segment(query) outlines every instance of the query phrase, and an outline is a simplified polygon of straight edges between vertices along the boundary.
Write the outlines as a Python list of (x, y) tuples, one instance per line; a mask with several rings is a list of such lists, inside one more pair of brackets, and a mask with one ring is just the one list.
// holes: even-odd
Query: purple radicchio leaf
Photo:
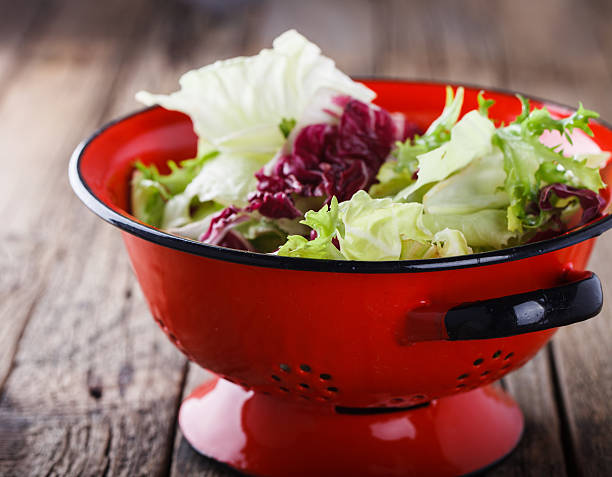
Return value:
[(253, 205), (263, 215), (275, 218), (285, 217), (296, 218), (297, 208), (286, 205), (282, 207), (265, 207), (258, 203), (264, 199), (261, 193), (273, 194), (284, 193), (283, 200), (292, 201), (292, 195), (324, 197), (328, 201), (335, 195), (339, 201), (349, 200), (357, 190), (367, 189), (375, 182), (378, 171), (388, 156), (395, 141), (407, 134), (413, 134), (414, 127), (398, 116), (394, 118), (385, 110), (345, 96), (334, 97), (334, 103), (344, 108), (338, 120), (338, 124), (315, 124), (304, 127), (297, 135), (294, 142), (292, 152), (280, 157), (269, 176), (262, 170), (255, 174), (258, 180), (258, 193), (252, 196)]
[(268, 192), (258, 192), (253, 193), (249, 198), (249, 206), (246, 208), (250, 211), (256, 210), (262, 215), (272, 218), (296, 218), (301, 216), (302, 214), (295, 206), (290, 197), (284, 192), (278, 192), (274, 193)]
[(305, 126), (296, 136), (291, 153), (280, 156), (269, 176), (263, 169), (255, 173), (258, 181), (257, 190), (249, 198), (249, 205), (245, 208), (227, 207), (213, 216), (208, 229), (199, 239), (205, 243), (243, 250), (253, 250), (252, 244), (233, 228), (252, 218), (251, 212), (257, 211), (263, 216), (275, 219), (284, 218), (296, 219), (304, 214), (295, 206), (293, 196), (312, 197), (324, 197), (328, 202), (334, 195), (341, 201), (350, 199), (357, 190), (367, 189), (375, 182), (378, 171), (388, 156), (395, 142), (402, 141), (420, 132), (419, 128), (400, 113), (389, 114), (386, 110), (364, 103), (347, 96), (338, 96), (333, 99), (334, 105), (341, 108), (342, 113), (326, 110), (334, 119), (337, 124), (322, 123)]
[(248, 240), (247, 240), (239, 233), (231, 229), (239, 224), (249, 220), (251, 218), (245, 210), (230, 206), (220, 211), (212, 217), (208, 230), (200, 237), (200, 241), (209, 244), (241, 250), (255, 251), (254, 249)]
[(591, 190), (587, 189), (580, 189), (560, 183), (556, 183), (543, 187), (540, 191), (538, 205), (541, 210), (548, 211), (555, 210), (551, 202), (551, 196), (553, 193), (558, 197), (562, 199), (572, 197), (576, 197), (579, 201), (582, 211), (582, 215), (578, 226), (583, 225), (600, 216), (607, 203), (602, 196)]

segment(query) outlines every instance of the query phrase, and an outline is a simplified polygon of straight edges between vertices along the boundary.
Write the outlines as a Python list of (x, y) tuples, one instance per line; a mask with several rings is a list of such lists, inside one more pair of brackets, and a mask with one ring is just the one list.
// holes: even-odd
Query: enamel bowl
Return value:
[[(179, 418), (185, 437), (201, 452), (245, 472), (261, 476), (360, 475), (463, 475), (486, 467), (508, 454), (519, 440), (524, 422), (517, 404), (493, 382), (526, 363), (551, 337), (557, 328), (595, 316), (602, 307), (601, 286), (596, 276), (585, 269), (596, 237), (612, 226), (609, 215), (554, 239), (493, 252), (433, 260), (382, 262), (324, 261), (273, 256), (221, 248), (174, 236), (138, 221), (130, 215), (129, 184), (135, 158), (164, 170), (167, 159), (178, 161), (196, 155), (196, 140), (189, 117), (154, 106), (108, 124), (76, 149), (70, 164), (70, 181), (77, 195), (93, 212), (120, 229), (135, 273), (155, 320), (174, 345), (190, 359), (216, 375), (183, 403)], [(376, 103), (390, 111), (401, 111), (424, 128), (441, 112), (444, 100), (444, 84), (378, 80), (364, 82), (378, 93)], [(496, 101), (489, 114), (495, 119), (510, 121), (520, 112), (520, 103), (511, 92), (489, 90), (487, 96)], [(594, 140), (585, 139), (584, 146), (612, 150), (612, 130), (602, 122), (593, 122)], [(565, 116), (573, 110), (551, 102), (534, 100), (534, 106), (544, 105), (554, 114)], [(464, 111), (476, 108), (478, 88), (466, 87)]]

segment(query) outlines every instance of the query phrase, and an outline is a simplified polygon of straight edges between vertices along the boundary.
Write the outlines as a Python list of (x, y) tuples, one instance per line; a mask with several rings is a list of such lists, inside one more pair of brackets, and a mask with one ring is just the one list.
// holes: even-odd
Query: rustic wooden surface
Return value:
[[(217, 1), (111, 0), (100, 1), (0, 0), (0, 208), (3, 226), (0, 230), (0, 475), (117, 475), (230, 476), (236, 473), (193, 452), (175, 426), (180, 398), (203, 378), (203, 372), (187, 363), (151, 321), (116, 231), (86, 211), (70, 191), (66, 176), (67, 159), (75, 145), (105, 121), (138, 107), (132, 96), (137, 89), (172, 91), (180, 73), (218, 58), (255, 53), (286, 28), (295, 27), (319, 44), (348, 74), (445, 79), (516, 89), (574, 105), (580, 100), (612, 120), (612, 5), (605, 1), (554, 0), (470, 1), (292, 1), (282, 0), (230, 2)], [(600, 239), (590, 265), (604, 281), (607, 303), (599, 318), (560, 331), (551, 344), (527, 365), (502, 382), (520, 402), (527, 419), (526, 433), (516, 452), (487, 476), (612, 476), (612, 370), (607, 361), (612, 353), (612, 268), (612, 236)]]

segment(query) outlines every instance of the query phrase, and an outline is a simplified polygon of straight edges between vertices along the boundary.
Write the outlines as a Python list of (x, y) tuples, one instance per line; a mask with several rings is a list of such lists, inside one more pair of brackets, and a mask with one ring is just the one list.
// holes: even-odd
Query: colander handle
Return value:
[(603, 295), (600, 281), (596, 274), (587, 271), (580, 279), (560, 286), (459, 305), (449, 310), (446, 314), (444, 320), (448, 340), (469, 340), (507, 337), (530, 332), (545, 330), (568, 325), (594, 317), (600, 312), (603, 304)]

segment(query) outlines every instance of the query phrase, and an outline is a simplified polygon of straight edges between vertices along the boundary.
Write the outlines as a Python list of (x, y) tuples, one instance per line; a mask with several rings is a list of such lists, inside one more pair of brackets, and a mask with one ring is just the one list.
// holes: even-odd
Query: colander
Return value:
[[(76, 193), (94, 213), (121, 229), (131, 262), (156, 322), (179, 350), (215, 375), (183, 402), (178, 420), (186, 438), (199, 451), (244, 472), (262, 476), (444, 476), (468, 474), (490, 466), (508, 454), (516, 446), (523, 429), (523, 415), (511, 397), (491, 383), (526, 363), (552, 336), (557, 328), (595, 316), (603, 306), (600, 280), (585, 269), (596, 236), (612, 226), (611, 217), (605, 217), (561, 237), (508, 249), (463, 257), (403, 262), (322, 261), (271, 256), (210, 246), (171, 235), (140, 222), (129, 214), (129, 180), (135, 158), (164, 169), (166, 161), (194, 157), (197, 143), (188, 117), (155, 106), (111, 123), (77, 148), (70, 163), (70, 180)], [(425, 129), (443, 108), (444, 84), (373, 80), (364, 83), (378, 93), (377, 103), (389, 110), (405, 112)], [(521, 106), (512, 93), (489, 89), (488, 96), (496, 101), (489, 114), (507, 122), (518, 114)], [(602, 122), (594, 122), (595, 141), (603, 150), (612, 150), (612, 130)], [(477, 87), (466, 87), (464, 111), (477, 107)], [(546, 105), (553, 114), (567, 115), (571, 109), (551, 102), (534, 100), (536, 106)]]

